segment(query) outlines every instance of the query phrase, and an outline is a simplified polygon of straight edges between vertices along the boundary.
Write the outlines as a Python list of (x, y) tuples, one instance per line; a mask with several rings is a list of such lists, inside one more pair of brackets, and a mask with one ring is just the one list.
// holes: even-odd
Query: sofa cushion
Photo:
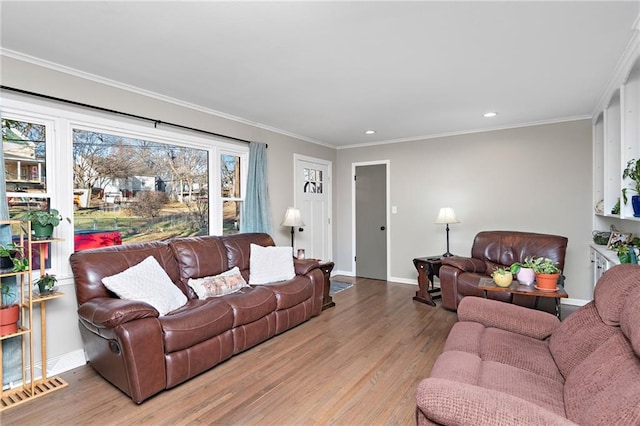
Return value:
[(187, 285), (189, 278), (198, 278), (208, 276), (214, 276), (230, 269), (228, 262), (226, 249), (219, 236), (200, 236), (198, 237), (191, 237), (177, 238), (170, 241), (169, 245), (172, 250), (179, 265), (180, 278), (183, 283)]
[(620, 315), (627, 295), (635, 288), (640, 287), (640, 275), (637, 271), (640, 266), (633, 264), (622, 264), (606, 271), (598, 282), (594, 290), (594, 298), (597, 310), (604, 324), (617, 326), (620, 322)]
[(623, 307), (620, 320), (621, 326), (621, 330), (626, 337), (628, 338), (635, 353), (640, 358), (640, 287), (632, 292), (630, 294)]
[(224, 296), (224, 301), (231, 306), (234, 313), (234, 320), (233, 327), (236, 327), (254, 322), (268, 315), (276, 310), (276, 298), (273, 292), (266, 287), (246, 287), (235, 293)]
[(569, 374), (565, 383), (564, 399), (567, 416), (570, 420), (582, 425), (592, 424), (605, 425), (640, 425), (640, 385), (640, 361), (633, 351), (629, 342), (620, 330), (616, 328), (616, 333), (608, 339), (581, 363)]
[(240, 273), (238, 267), (235, 267), (230, 270), (218, 275), (214, 276), (199, 278), (190, 278), (188, 282), (189, 285), (195, 292), (200, 299), (204, 299), (212, 297), (218, 297), (239, 291), (242, 287), (248, 287), (248, 285)]
[(267, 287), (275, 294), (277, 303), (277, 311), (290, 308), (312, 298), (313, 294), (313, 284), (307, 279), (296, 275), (292, 280), (282, 282), (269, 285)]
[(153, 256), (150, 256), (141, 262), (117, 274), (102, 278), (103, 284), (121, 298), (145, 302), (154, 307), (159, 313), (162, 316), (186, 304), (187, 298), (173, 282), (164, 270)]
[(265, 247), (251, 243), (250, 268), (250, 274), (249, 283), (253, 285), (266, 284), (289, 280), (295, 276), (295, 272), (293, 264), (292, 247)]
[(549, 341), (549, 349), (562, 375), (566, 378), (574, 368), (578, 365), (599, 346), (615, 333), (616, 329), (603, 323), (600, 319), (593, 300), (567, 317), (552, 334)]
[(183, 307), (159, 319), (163, 331), (165, 346), (165, 354), (185, 349), (219, 335), (231, 329), (233, 325), (234, 317), (232, 308), (221, 299), (210, 299), (206, 300), (192, 299)]
[(486, 327), (476, 322), (457, 322), (452, 328), (447, 339), (443, 352), (447, 357), (451, 351), (464, 351), (479, 357), (483, 361), (500, 363), (547, 378), (560, 383), (564, 382), (564, 378), (560, 375), (554, 361), (549, 352), (547, 342), (537, 339), (491, 327)]
[(225, 246), (227, 251), (228, 267), (238, 266), (245, 279), (249, 280), (250, 254), (250, 244), (256, 244), (264, 247), (276, 245), (270, 235), (263, 233), (242, 233), (226, 236), (219, 237)]

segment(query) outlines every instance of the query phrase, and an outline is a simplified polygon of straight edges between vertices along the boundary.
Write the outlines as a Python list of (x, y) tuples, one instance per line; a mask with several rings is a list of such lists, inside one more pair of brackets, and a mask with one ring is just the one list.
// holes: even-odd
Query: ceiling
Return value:
[[(412, 139), (554, 121), (591, 116), (632, 34), (631, 28), (640, 11), (640, 1), (464, 2), (341, 2), (223, 2), (201, 1), (116, 2), (104, 1), (1, 1), (0, 44), (3, 54), (135, 88), (309, 140), (336, 147)], [(488, 110), (499, 114), (490, 120), (482, 116)], [(377, 130), (374, 135), (364, 135), (366, 129)]]

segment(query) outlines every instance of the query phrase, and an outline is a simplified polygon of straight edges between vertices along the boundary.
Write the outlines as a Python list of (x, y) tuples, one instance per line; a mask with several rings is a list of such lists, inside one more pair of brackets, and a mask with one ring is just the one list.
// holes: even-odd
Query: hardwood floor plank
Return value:
[(341, 276), (340, 281), (354, 282), (354, 286), (332, 296), (336, 306), (323, 312), (320, 316), (236, 356), (193, 379), (137, 405), (94, 372), (90, 366), (83, 366), (60, 375), (70, 386), (39, 399), (37, 403), (29, 402), (0, 413), (0, 424), (129, 425), (187, 425), (212, 424), (235, 425), (390, 425), (415, 423), (415, 390), (420, 380), (428, 375), (456, 318), (455, 313), (412, 301), (417, 286)]

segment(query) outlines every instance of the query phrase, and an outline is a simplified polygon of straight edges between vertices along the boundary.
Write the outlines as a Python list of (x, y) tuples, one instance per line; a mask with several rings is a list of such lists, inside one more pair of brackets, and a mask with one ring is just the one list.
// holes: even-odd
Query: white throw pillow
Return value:
[(165, 271), (153, 256), (150, 256), (138, 264), (131, 267), (120, 273), (102, 279), (103, 284), (122, 299), (126, 299), (139, 301), (147, 303), (154, 307), (159, 313), (162, 316), (182, 306), (187, 302), (187, 298), (175, 284), (171, 280)]
[(188, 283), (193, 289), (200, 299), (205, 299), (211, 297), (217, 297), (232, 293), (237, 291), (244, 287), (248, 287), (248, 285), (242, 276), (238, 267), (236, 266), (230, 270), (218, 275), (194, 279), (189, 279)]
[(292, 251), (292, 247), (265, 247), (251, 243), (250, 248), (250, 273), (249, 284), (267, 284), (292, 279), (295, 275)]

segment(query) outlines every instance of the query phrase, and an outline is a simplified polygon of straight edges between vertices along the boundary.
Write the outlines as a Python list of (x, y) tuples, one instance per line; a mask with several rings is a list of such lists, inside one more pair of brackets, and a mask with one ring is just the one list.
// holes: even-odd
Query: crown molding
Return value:
[(4, 56), (24, 62), (98, 83), (168, 103), (225, 119), (271, 132), (329, 148), (335, 149), (335, 146), (325, 142), (290, 132), (263, 124), (187, 102), (155, 92), (147, 90), (79, 70), (39, 58), (28, 55), (8, 49), (0, 48), (0, 57)]

